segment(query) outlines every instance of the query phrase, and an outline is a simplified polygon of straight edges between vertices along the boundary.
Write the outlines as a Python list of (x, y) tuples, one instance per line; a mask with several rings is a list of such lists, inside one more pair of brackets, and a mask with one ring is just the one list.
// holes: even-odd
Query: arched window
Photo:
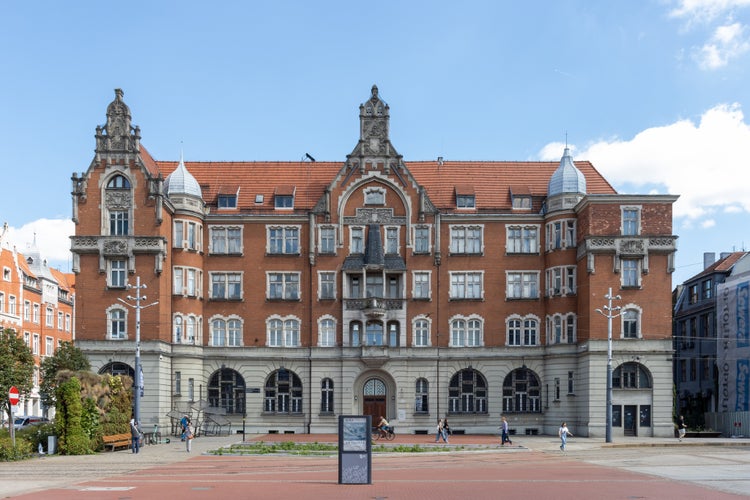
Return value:
[(534, 372), (526, 368), (521, 368), (511, 371), (505, 378), (503, 385), (503, 412), (541, 412), (540, 395), (540, 384), (539, 379)]
[(222, 319), (214, 319), (211, 323), (211, 345), (219, 347), (226, 345), (226, 321)]
[(449, 386), (449, 411), (452, 413), (487, 413), (487, 383), (482, 374), (472, 368), (468, 368), (460, 371), (452, 377)]
[(109, 179), (106, 186), (104, 204), (106, 208), (107, 218), (109, 224), (108, 231), (108, 235), (124, 236), (129, 234), (130, 221), (131, 199), (130, 191), (131, 185), (128, 179), (122, 175), (118, 174)]
[(228, 334), (228, 338), (227, 345), (236, 347), (242, 345), (242, 322), (238, 319), (230, 319), (227, 323)]
[(295, 318), (289, 318), (283, 319), (276, 317), (267, 321), (267, 345), (270, 347), (298, 347), (300, 342), (300, 321)]
[(112, 306), (107, 311), (107, 316), (108, 338), (111, 340), (125, 340), (127, 337), (127, 311), (119, 306)]
[(323, 319), (319, 320), (319, 325), (318, 346), (323, 347), (332, 347), (336, 345), (336, 323), (334, 319), (328, 317)]
[(413, 347), (428, 347), (430, 344), (430, 324), (428, 319), (421, 318), (415, 320), (413, 324)]
[(297, 414), (302, 413), (302, 408), (303, 394), (301, 380), (296, 374), (284, 368), (280, 368), (272, 373), (266, 380), (265, 388), (264, 411), (270, 413)]
[(235, 370), (228, 368), (222, 368), (214, 373), (209, 380), (208, 391), (208, 400), (209, 406), (221, 408), (225, 409), (227, 414), (244, 414), (245, 410), (245, 382), (243, 377)]
[(134, 369), (129, 365), (125, 363), (119, 362), (110, 362), (102, 367), (98, 372), (99, 375), (108, 374), (115, 376), (127, 376), (134, 380)]
[(321, 382), (321, 413), (334, 413), (334, 386), (333, 381), (329, 378), (324, 378)]
[(483, 341), (483, 328), (481, 320), (473, 318), (468, 319), (462, 318), (457, 318), (451, 321), (451, 347), (478, 347), (482, 345)]
[(415, 386), (415, 413), (429, 413), (429, 382), (424, 378), (417, 378)]
[(533, 317), (528, 316), (524, 317), (515, 316), (507, 321), (507, 345), (520, 346), (531, 346), (538, 345), (539, 332), (539, 321)]
[(179, 314), (174, 316), (174, 343), (181, 343), (183, 334), (183, 317)]
[(108, 182), (107, 185), (107, 189), (130, 189), (131, 187), (130, 181), (122, 175), (117, 175), (113, 176)]
[(620, 389), (644, 389), (652, 387), (652, 381), (649, 371), (639, 363), (633, 362), (628, 362), (619, 366), (613, 371), (612, 380), (613, 388)]

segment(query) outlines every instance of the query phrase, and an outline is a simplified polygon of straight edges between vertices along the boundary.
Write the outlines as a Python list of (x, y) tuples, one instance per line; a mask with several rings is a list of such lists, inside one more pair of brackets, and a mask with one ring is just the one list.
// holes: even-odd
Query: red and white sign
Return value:
[(19, 400), (19, 390), (14, 386), (12, 386), (9, 390), (9, 399), (10, 405), (14, 406), (18, 404)]

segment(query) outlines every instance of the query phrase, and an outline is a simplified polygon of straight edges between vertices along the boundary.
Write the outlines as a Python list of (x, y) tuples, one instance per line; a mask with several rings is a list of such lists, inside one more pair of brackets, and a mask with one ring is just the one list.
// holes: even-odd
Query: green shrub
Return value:
[(16, 436), (15, 447), (8, 433), (1, 435), (0, 438), (0, 461), (14, 461), (26, 459), (32, 456), (32, 443), (22, 437)]

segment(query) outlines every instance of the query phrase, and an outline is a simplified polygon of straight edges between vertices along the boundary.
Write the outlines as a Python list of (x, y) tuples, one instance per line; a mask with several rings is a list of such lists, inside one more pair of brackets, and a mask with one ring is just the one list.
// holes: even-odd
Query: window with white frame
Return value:
[(24, 305), (23, 316), (25, 321), (31, 321), (31, 302), (27, 300), (25, 302), (24, 300)]
[(13, 295), (9, 295), (8, 300), (8, 313), (11, 315), (16, 315), (17, 313), (17, 301), (15, 296)]
[(109, 272), (109, 279), (108, 288), (125, 288), (127, 284), (127, 261), (123, 259), (108, 260)]
[(629, 338), (631, 339), (640, 337), (640, 310), (635, 307), (628, 307), (623, 309), (621, 316), (622, 318), (622, 338)]
[(385, 254), (399, 254), (399, 231), (398, 227), (385, 227)]
[(65, 316), (65, 331), (70, 332), (71, 330), (71, 315), (66, 313)]
[(350, 226), (350, 254), (360, 254), (364, 253), (364, 228), (360, 226)]
[(414, 229), (414, 254), (430, 254), (430, 230), (429, 226), (416, 226)]
[(424, 317), (416, 317), (413, 322), (413, 347), (429, 347), (430, 343), (430, 320)]
[(217, 208), (222, 209), (226, 209), (237, 208), (237, 193), (233, 194), (219, 194), (217, 197)]
[(640, 207), (622, 207), (622, 235), (627, 236), (634, 236), (640, 234)]
[(109, 210), (109, 235), (114, 236), (125, 236), (129, 234), (129, 210)]
[(483, 228), (480, 226), (462, 226), (454, 225), (450, 227), (450, 254), (481, 254), (483, 250)]
[(40, 305), (36, 303), (34, 303), (32, 309), (32, 322), (36, 324), (40, 324)]
[(174, 232), (173, 247), (196, 251), (201, 251), (202, 249), (203, 228), (202, 224), (192, 221), (180, 219), (176, 219), (174, 222)]
[(243, 345), (243, 335), (242, 320), (237, 317), (231, 317), (227, 318), (219, 317), (215, 317), (210, 321), (209, 345), (216, 347), (239, 347)]
[(272, 347), (299, 347), (300, 337), (300, 321), (296, 318), (281, 318), (275, 317), (267, 320), (267, 346)]
[(539, 298), (538, 285), (539, 273), (536, 271), (506, 271), (507, 287), (507, 299), (522, 299)]
[(459, 371), (453, 376), (449, 383), (449, 394), (448, 409), (450, 413), (487, 413), (488, 409), (487, 400), (487, 382), (484, 376), (477, 370), (470, 368)]
[(334, 413), (334, 384), (332, 379), (328, 378), (324, 378), (321, 382), (321, 407), (320, 409), (321, 413)]
[(483, 273), (479, 271), (471, 272), (450, 272), (450, 300), (461, 300), (465, 299), (470, 300), (483, 299)]
[(481, 320), (476, 318), (454, 318), (450, 323), (450, 333), (451, 347), (479, 347), (483, 345), (483, 325)]
[(199, 269), (174, 266), (173, 269), (173, 293), (177, 295), (189, 296), (192, 297), (201, 296), (203, 272)]
[(334, 254), (335, 252), (336, 239), (335, 238), (335, 227), (331, 226), (321, 226), (319, 229), (319, 253), (324, 254)]
[(238, 272), (210, 272), (211, 282), (211, 294), (210, 298), (213, 300), (242, 300), (242, 273)]
[(319, 334), (318, 337), (318, 346), (323, 347), (334, 347), (336, 344), (336, 321), (331, 317), (324, 317), (319, 320), (318, 325)]
[(57, 326), (58, 330), (62, 331), (64, 327), (64, 317), (63, 313), (59, 311), (57, 314)]
[(11, 281), (11, 269), (7, 267), (3, 267), (3, 280), (6, 281)]
[(296, 272), (288, 272), (284, 273), (276, 272), (267, 272), (268, 288), (268, 300), (300, 300), (300, 274)]
[(2, 292), (0, 292), (0, 313), (4, 313), (5, 311), (5, 294)]
[(456, 200), (457, 208), (462, 208), (466, 209), (471, 208), (475, 208), (476, 204), (475, 203), (475, 194), (456, 194)]
[(413, 299), (431, 299), (431, 285), (430, 281), (431, 275), (429, 271), (413, 271)]
[(27, 347), (30, 347), (31, 345), (31, 336), (30, 332), (24, 332), (24, 342)]
[(538, 345), (539, 335), (539, 319), (530, 316), (524, 317), (514, 315), (508, 319), (506, 323), (507, 333), (507, 337), (506, 344), (512, 346), (533, 346)]
[(183, 343), (184, 327), (184, 320), (182, 314), (175, 314), (173, 320), (173, 333), (174, 343)]
[(515, 253), (527, 254), (532, 253), (538, 253), (539, 249), (539, 245), (538, 236), (539, 230), (538, 226), (526, 226), (506, 225), (506, 252), (510, 254)]
[(267, 226), (268, 242), (268, 253), (276, 255), (298, 255), (300, 251), (299, 236), (300, 230), (299, 226)]
[(332, 271), (318, 271), (319, 283), (319, 300), (334, 300), (336, 297), (336, 273)]
[(119, 306), (112, 306), (107, 309), (107, 320), (108, 340), (123, 340), (127, 338), (126, 328), (127, 318), (127, 310)]
[(210, 242), (210, 253), (220, 255), (218, 254), (242, 255), (242, 227), (209, 226)]
[(519, 368), (510, 372), (505, 378), (503, 382), (503, 404), (502, 411), (507, 413), (516, 412), (541, 412), (541, 385), (539, 379), (534, 372), (527, 368)]
[(576, 219), (562, 219), (548, 223), (545, 228), (546, 232), (546, 249), (550, 250), (570, 248), (574, 248), (576, 244)]
[(571, 295), (575, 294), (576, 288), (576, 266), (559, 266), (550, 268), (545, 271), (547, 284), (547, 296)]
[(46, 336), (45, 339), (45, 350), (44, 355), (47, 356), (52, 356), (54, 353), (54, 341), (53, 337)]
[(547, 317), (547, 344), (557, 344), (566, 343), (571, 344), (576, 342), (576, 334), (577, 322), (576, 315), (572, 313), (563, 314), (557, 313)]
[(424, 414), (429, 412), (429, 383), (427, 379), (423, 378), (417, 378), (415, 385), (415, 413), (422, 413)]
[(54, 325), (54, 309), (51, 307), (46, 307), (45, 322), (45, 326), (48, 327), (53, 327)]
[(621, 259), (621, 281), (622, 287), (640, 287), (640, 259)]

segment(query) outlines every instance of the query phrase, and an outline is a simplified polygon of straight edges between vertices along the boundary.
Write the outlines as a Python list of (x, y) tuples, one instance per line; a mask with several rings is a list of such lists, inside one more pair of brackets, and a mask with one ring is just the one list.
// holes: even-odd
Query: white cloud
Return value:
[(714, 227), (715, 225), (716, 227), (716, 221), (713, 219), (707, 219), (701, 223), (701, 227), (705, 229)]
[(750, 6), (750, 0), (678, 0), (678, 6), (670, 11), (669, 15), (672, 17), (685, 19), (689, 22), (709, 22), (722, 15), (731, 11), (736, 8), (740, 8)]
[(750, 42), (746, 34), (746, 28), (739, 23), (732, 24), (718, 27), (709, 41), (701, 47), (695, 51), (694, 57), (702, 69), (714, 70), (727, 65), (730, 60), (739, 57), (750, 49)]
[(59, 268), (65, 272), (69, 271), (71, 258), (70, 247), (70, 238), (74, 233), (74, 223), (68, 219), (40, 219), (28, 223), (19, 228), (9, 226), (8, 231), (3, 239), (3, 247), (8, 248), (16, 247), (17, 251), (25, 254), (35, 242), (42, 258), (46, 259), (51, 267)]
[[(718, 211), (742, 211), (750, 213), (750, 191), (742, 180), (747, 179), (747, 160), (750, 156), (750, 129), (739, 104), (716, 106), (704, 112), (697, 126), (692, 120), (680, 120), (668, 125), (646, 129), (629, 140), (614, 139), (600, 140), (574, 153), (574, 158), (590, 160), (620, 192), (652, 192), (654, 184), (663, 188), (661, 192), (681, 195), (674, 207), (674, 216), (695, 219), (700, 225)], [(539, 154), (543, 159), (559, 160), (561, 145), (556, 143), (545, 146)]]

